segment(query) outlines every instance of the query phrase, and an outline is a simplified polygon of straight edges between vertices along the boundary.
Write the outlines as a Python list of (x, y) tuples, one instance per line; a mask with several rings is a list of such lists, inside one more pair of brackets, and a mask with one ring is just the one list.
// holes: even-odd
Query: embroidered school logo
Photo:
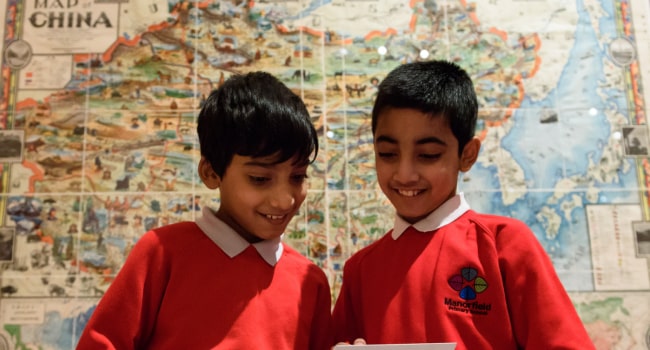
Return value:
[(482, 315), (487, 315), (491, 308), (491, 303), (480, 303), (476, 301), (477, 295), (483, 292), (487, 289), (488, 285), (487, 281), (482, 277), (478, 276), (478, 271), (471, 267), (461, 268), (460, 274), (452, 276), (448, 281), (449, 285), (453, 290), (457, 291), (459, 296), (463, 300), (454, 300), (450, 298), (445, 298), (444, 302), (449, 310)]
[(469, 267), (462, 268), (459, 275), (455, 275), (450, 278), (448, 282), (453, 289), (459, 292), (460, 297), (465, 300), (472, 300), (476, 299), (478, 293), (481, 293), (487, 289), (488, 285), (484, 278), (480, 277), (476, 269)]

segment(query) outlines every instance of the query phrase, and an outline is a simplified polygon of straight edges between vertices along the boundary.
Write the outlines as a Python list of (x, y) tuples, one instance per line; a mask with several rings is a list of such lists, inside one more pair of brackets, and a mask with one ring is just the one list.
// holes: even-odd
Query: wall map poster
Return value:
[(321, 153), (311, 169), (308, 199), (285, 233), (285, 241), (320, 266), (328, 274), (334, 298), (339, 290), (343, 264), (351, 254), (375, 241), (393, 226), (393, 211), (376, 184), (369, 114), (378, 84), (393, 67), (418, 60), (445, 59), (458, 63), (472, 75), (481, 105), (477, 134), (483, 142), (478, 162), (458, 183), (474, 210), (519, 218), (531, 227), (548, 253), (598, 349), (650, 349), (650, 162), (646, 104), (650, 101), (650, 4), (644, 0), (283, 0), (254, 1), (232, 0), (1, 0), (2, 59), (0, 73), (0, 348), (73, 349), (88, 319), (139, 237), (150, 228), (195, 218), (203, 206), (218, 208), (220, 198), (202, 185), (195, 171), (199, 158), (195, 119), (206, 96), (232, 74), (264, 69), (275, 75), (302, 97), (320, 134)]

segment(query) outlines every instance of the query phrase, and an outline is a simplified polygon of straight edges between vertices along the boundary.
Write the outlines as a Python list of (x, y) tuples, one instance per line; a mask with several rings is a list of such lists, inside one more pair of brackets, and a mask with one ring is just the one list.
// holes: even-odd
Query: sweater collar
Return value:
[(470, 209), (469, 205), (465, 199), (463, 193), (459, 193), (449, 199), (428, 215), (428, 216), (412, 225), (396, 214), (392, 235), (393, 239), (398, 239), (408, 227), (412, 226), (419, 232), (428, 232), (436, 230), (454, 221), (463, 214)]
[(243, 238), (233, 229), (217, 217), (211, 209), (207, 207), (203, 207), (201, 216), (196, 218), (196, 223), (206, 236), (231, 258), (233, 258), (241, 253), (251, 245), (255, 248), (261, 257), (271, 266), (275, 266), (281, 257), (283, 252), (283, 246), (281, 243), (281, 237), (262, 241), (251, 244)]

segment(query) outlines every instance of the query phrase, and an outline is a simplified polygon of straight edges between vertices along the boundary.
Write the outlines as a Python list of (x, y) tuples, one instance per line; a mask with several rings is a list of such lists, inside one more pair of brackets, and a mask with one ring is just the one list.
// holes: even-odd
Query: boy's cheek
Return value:
[(299, 206), (303, 204), (305, 200), (307, 195), (307, 191), (306, 186), (305, 188), (300, 194), (300, 195), (295, 198), (296, 203), (297, 205), (295, 206)]

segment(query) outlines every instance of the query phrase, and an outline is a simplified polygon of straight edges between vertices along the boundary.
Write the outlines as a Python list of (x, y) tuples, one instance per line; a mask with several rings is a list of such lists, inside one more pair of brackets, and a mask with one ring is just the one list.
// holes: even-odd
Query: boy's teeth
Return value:
[(402, 195), (411, 197), (416, 195), (420, 192), (419, 191), (411, 190), (410, 191), (404, 190), (398, 190), (398, 192)]
[(267, 213), (266, 217), (273, 220), (278, 220), (283, 218), (283, 216), (272, 215), (268, 215)]

